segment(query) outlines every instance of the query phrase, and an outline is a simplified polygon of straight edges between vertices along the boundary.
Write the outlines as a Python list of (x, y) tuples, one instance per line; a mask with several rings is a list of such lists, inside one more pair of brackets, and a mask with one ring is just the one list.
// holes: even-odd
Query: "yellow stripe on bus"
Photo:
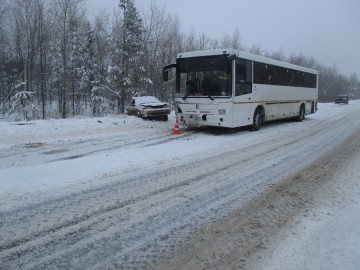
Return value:
[[(243, 102), (233, 102), (233, 104), (245, 104), (262, 103), (276, 103), (293, 102), (300, 102), (304, 100), (286, 100), (284, 101), (259, 101)], [(318, 101), (316, 100), (306, 100), (305, 102)]]

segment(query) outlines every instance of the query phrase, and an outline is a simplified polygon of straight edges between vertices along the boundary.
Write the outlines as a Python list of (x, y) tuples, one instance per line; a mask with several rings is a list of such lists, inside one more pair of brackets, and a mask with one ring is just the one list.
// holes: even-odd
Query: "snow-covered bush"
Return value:
[(36, 119), (40, 118), (40, 110), (33, 104), (32, 100), (32, 96), (35, 92), (24, 91), (20, 91), (15, 95), (11, 98), (12, 104), (11, 108), (9, 112), (11, 114), (15, 114), (15, 120), (18, 121), (27, 121)]

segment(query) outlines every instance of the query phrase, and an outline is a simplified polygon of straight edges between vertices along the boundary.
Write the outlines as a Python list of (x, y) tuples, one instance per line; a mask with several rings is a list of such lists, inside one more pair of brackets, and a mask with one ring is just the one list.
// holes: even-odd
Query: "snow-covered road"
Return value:
[[(302, 122), (286, 121), (268, 124), (258, 132), (209, 129), (182, 130), (183, 135), (172, 135), (174, 117), (167, 122), (149, 121), (127, 116), (40, 121), (27, 123), (1, 122), (0, 173), (0, 269), (26, 269), (45, 268), (60, 269), (139, 268), (162, 267), (171, 261), (180, 269), (184, 264), (182, 260), (172, 261), (177, 248), (192, 244), (191, 235), (204, 228), (210, 228), (214, 223), (248, 207), (255, 200), (280, 183), (323, 159), (329, 153), (338, 153), (334, 149), (357, 136), (360, 130), (360, 101), (351, 101), (349, 105), (319, 104), (319, 111)], [(293, 212), (282, 209), (284, 217)], [(208, 264), (194, 264), (200, 269)], [(311, 188), (320, 188), (314, 184)]]

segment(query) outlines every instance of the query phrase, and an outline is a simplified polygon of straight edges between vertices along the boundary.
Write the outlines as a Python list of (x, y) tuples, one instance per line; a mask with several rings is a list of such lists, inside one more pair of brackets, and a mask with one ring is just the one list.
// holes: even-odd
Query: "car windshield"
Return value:
[(204, 97), (202, 96), (211, 97), (230, 97), (232, 92), (231, 67), (231, 63), (228, 59), (227, 55), (223, 55), (219, 56), (196, 57), (190, 58), (181, 58), (177, 60), (176, 94), (177, 98), (184, 96), (189, 97)]
[(347, 95), (339, 95), (338, 98), (347, 98)]

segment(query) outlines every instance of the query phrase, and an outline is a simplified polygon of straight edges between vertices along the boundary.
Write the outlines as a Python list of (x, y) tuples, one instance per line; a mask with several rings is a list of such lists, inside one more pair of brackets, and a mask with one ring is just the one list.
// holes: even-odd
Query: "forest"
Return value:
[(196, 29), (188, 33), (180, 32), (180, 19), (167, 10), (164, 3), (151, 0), (147, 6), (141, 10), (134, 4), (134, 0), (119, 0), (118, 8), (112, 11), (100, 10), (93, 16), (89, 16), (85, 0), (0, 0), (0, 118), (10, 118), (16, 120), (27, 120), (57, 118), (66, 118), (87, 113), (96, 116), (124, 113), (133, 96), (150, 95), (172, 104), (174, 96), (174, 81), (163, 82), (162, 69), (164, 65), (175, 62), (177, 53), (206, 49), (231, 48), (318, 70), (319, 74), (319, 102), (332, 102), (338, 94), (348, 94), (351, 99), (358, 99), (360, 89), (360, 80), (355, 72), (349, 76), (342, 75), (335, 65), (327, 66), (318, 62), (314, 56), (307, 56), (300, 52), (294, 52), (287, 55), (283, 48), (270, 52), (258, 45), (247, 46), (241, 42), (241, 29), (235, 26), (232, 33), (226, 33), (221, 37), (210, 37), (203, 33), (196, 33)]

